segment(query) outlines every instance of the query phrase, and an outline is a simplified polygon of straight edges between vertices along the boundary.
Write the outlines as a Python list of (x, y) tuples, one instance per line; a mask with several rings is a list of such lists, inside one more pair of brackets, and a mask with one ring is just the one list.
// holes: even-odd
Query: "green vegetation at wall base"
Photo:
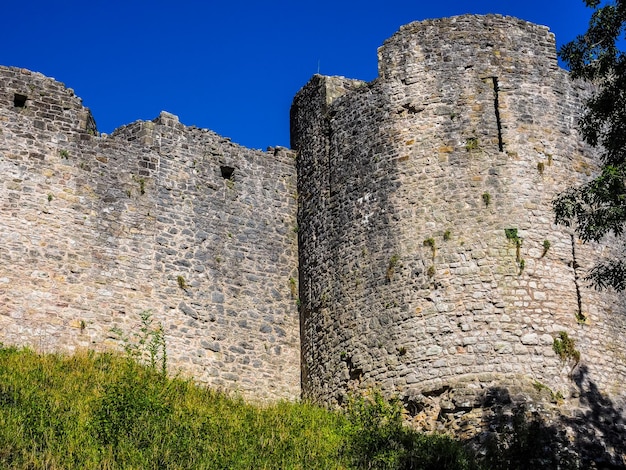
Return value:
[(305, 403), (281, 403), (265, 406), (254, 406), (241, 399), (198, 386), (187, 380), (165, 377), (158, 367), (144, 366), (127, 357), (89, 352), (80, 353), (73, 356), (41, 355), (26, 349), (4, 348), (0, 347), (0, 468), (27, 469), (334, 469), (365, 468), (464, 469), (477, 468), (460, 443), (443, 436), (428, 436), (411, 431), (402, 425), (399, 405), (376, 396), (374, 400), (355, 399), (346, 413), (333, 412)]

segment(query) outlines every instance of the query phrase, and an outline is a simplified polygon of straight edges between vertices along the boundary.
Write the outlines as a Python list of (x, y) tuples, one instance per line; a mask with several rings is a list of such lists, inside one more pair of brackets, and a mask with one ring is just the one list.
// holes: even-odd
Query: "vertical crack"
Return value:
[(330, 121), (330, 117), (326, 116), (323, 126), (323, 133), (325, 140), (325, 156), (327, 169), (328, 173), (327, 177), (328, 197), (332, 196), (332, 160), (331, 162), (332, 130)]
[(504, 145), (502, 135), (502, 125), (500, 116), (499, 105), (499, 89), (498, 78), (494, 76), (490, 78), (492, 78), (494, 94), (494, 107), (497, 127), (498, 137), (498, 143), (499, 151), (502, 152), (504, 151)]
[(579, 278), (577, 270), (579, 266), (576, 259), (575, 240), (574, 235), (570, 234), (571, 239), (572, 251), (572, 266), (574, 273), (574, 282), (576, 291), (578, 311), (577, 312), (576, 317), (579, 322), (585, 322), (586, 318), (582, 311), (582, 301), (579, 282)]

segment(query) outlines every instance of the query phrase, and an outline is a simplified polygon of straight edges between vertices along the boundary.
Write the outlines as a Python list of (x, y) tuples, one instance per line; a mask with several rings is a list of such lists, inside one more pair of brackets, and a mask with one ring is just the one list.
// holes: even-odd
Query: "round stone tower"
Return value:
[[(317, 75), (297, 94), (292, 107), (292, 147), (298, 151), (300, 299), (303, 395), (327, 403), (341, 403), (350, 389), (377, 388), (406, 398), (447, 395), (450, 411), (473, 408), (477, 396), (494, 387), (511, 391), (523, 382), (572, 398), (593, 387), (613, 399), (623, 395), (626, 370), (623, 342), (626, 332), (623, 296), (593, 290), (584, 279), (586, 270), (611, 251), (610, 245), (583, 245), (568, 228), (555, 225), (551, 202), (566, 187), (587, 180), (597, 168), (597, 154), (582, 142), (575, 125), (590, 91), (584, 84), (573, 82), (557, 63), (554, 35), (546, 28), (513, 18), (491, 15), (428, 20), (405, 25), (379, 49), (379, 77), (371, 83)], [(573, 340), (581, 360), (571, 351), (560, 357), (554, 350), (555, 341)]]

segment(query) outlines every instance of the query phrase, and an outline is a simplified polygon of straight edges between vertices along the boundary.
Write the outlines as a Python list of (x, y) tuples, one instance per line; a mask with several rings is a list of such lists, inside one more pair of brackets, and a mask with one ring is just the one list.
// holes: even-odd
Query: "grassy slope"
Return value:
[(396, 407), (378, 398), (369, 402), (357, 401), (348, 414), (333, 413), (308, 404), (282, 403), (266, 407), (255, 407), (243, 401), (193, 384), (186, 380), (165, 378), (156, 368), (141, 366), (130, 359), (109, 354), (84, 353), (69, 357), (58, 355), (39, 355), (31, 351), (0, 347), (0, 468), (31, 469), (113, 469), (118, 468), (157, 469), (265, 469), (420, 468), (475, 468), (467, 455), (457, 443), (442, 437), (427, 437), (404, 429)]

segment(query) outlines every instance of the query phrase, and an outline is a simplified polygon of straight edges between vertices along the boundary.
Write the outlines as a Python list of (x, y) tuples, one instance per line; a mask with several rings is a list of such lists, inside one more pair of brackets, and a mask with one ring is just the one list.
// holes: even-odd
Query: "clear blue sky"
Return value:
[(154, 119), (162, 109), (176, 114), (184, 124), (208, 128), (247, 147), (289, 146), (289, 108), (294, 94), (317, 72), (366, 80), (374, 79), (377, 71), (376, 52), (378, 47), (402, 25), (412, 21), (470, 13), (497, 13), (514, 16), (551, 27), (559, 46), (585, 31), (591, 11), (581, 0), (454, 0), (429, 2), (393, 0), (348, 2), (320, 0), (310, 2), (286, 1), (228, 1), (98, 0), (66, 1), (34, 0), (26, 2), (8, 0), (2, 7), (0, 64), (27, 68), (55, 78), (74, 89), (92, 111), (100, 131), (109, 133), (116, 127), (138, 120)]

